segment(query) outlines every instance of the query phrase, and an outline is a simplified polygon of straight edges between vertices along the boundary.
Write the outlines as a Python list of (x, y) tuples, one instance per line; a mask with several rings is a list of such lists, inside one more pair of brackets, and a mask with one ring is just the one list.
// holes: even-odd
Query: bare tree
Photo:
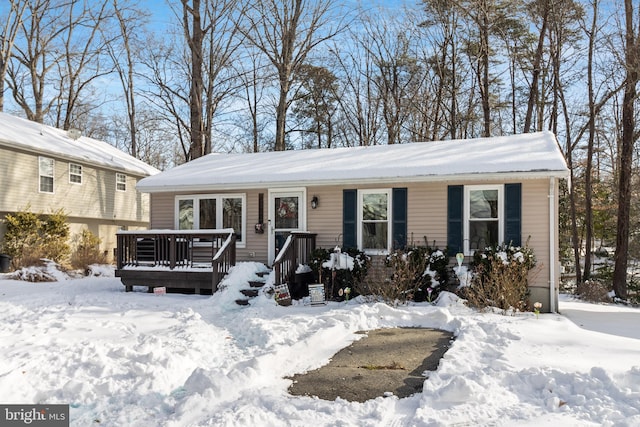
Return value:
[(554, 0), (541, 0), (536, 3), (535, 1), (533, 6), (538, 8), (541, 22), (537, 46), (534, 57), (532, 71), (532, 75), (523, 132), (525, 133), (529, 133), (531, 129), (532, 119), (534, 108), (536, 107), (539, 93), (539, 79), (544, 51), (544, 44), (551, 7), (550, 2)]
[(21, 26), (24, 12), (27, 6), (27, 0), (11, 0), (9, 9), (0, 29), (0, 112), (4, 111), (4, 104), (5, 82), (6, 77), (11, 58), (16, 37)]
[(635, 14), (633, 0), (624, 0), (624, 17), (625, 29), (624, 33), (625, 51), (624, 63), (626, 76), (624, 86), (624, 94), (622, 106), (622, 137), (619, 158), (618, 213), (613, 288), (617, 298), (627, 299), (627, 274), (630, 228), (630, 221), (632, 165), (636, 135), (635, 110), (634, 105), (637, 95), (637, 85), (640, 79), (640, 72), (638, 68), (640, 61), (638, 50), (640, 46), (638, 30), (634, 21)]
[(110, 0), (104, 0), (87, 3), (80, 0), (74, 0), (69, 2), (65, 11), (66, 18), (65, 31), (61, 32), (62, 56), (57, 65), (59, 76), (59, 92), (55, 101), (56, 115), (55, 125), (66, 130), (70, 128), (74, 122), (77, 127), (81, 119), (76, 116), (78, 103), (82, 102), (82, 97), (90, 87), (91, 83), (100, 77), (111, 73), (112, 69), (104, 66), (102, 59), (103, 52), (110, 41), (100, 37), (104, 33), (100, 31), (102, 26), (108, 26), (114, 13), (109, 6)]
[(64, 19), (64, 8), (56, 5), (50, 0), (35, 0), (27, 2), (24, 19), (21, 23), (19, 34), (20, 42), (14, 45), (13, 60), (7, 69), (8, 85), (12, 92), (13, 99), (24, 112), (28, 119), (38, 122), (43, 123), (45, 116), (50, 110), (56, 99), (45, 100), (45, 93), (48, 89), (50, 71), (60, 62), (60, 54), (56, 54), (56, 43), (60, 34), (66, 30)]
[(141, 39), (138, 35), (139, 29), (144, 26), (147, 16), (142, 11), (127, 4), (127, 0), (123, 4), (116, 0), (112, 0), (113, 9), (118, 25), (117, 35), (111, 42), (106, 44), (106, 50), (111, 59), (116, 74), (120, 82), (124, 97), (125, 111), (127, 119), (126, 124), (128, 144), (125, 150), (134, 157), (139, 158), (137, 113), (136, 72), (137, 59), (140, 55)]
[(267, 67), (260, 62), (261, 56), (256, 50), (249, 48), (244, 56), (245, 60), (239, 61), (234, 65), (237, 74), (242, 84), (241, 92), (242, 103), (246, 103), (246, 113), (249, 117), (250, 126), (247, 126), (247, 121), (243, 111), (238, 111), (238, 127), (245, 134), (249, 144), (243, 144), (245, 151), (252, 152), (257, 152), (261, 151), (261, 144), (260, 139), (266, 126), (264, 121), (261, 118), (261, 109), (264, 102), (264, 95), (266, 82), (273, 79), (273, 76), (265, 72)]
[(251, 3), (246, 14), (247, 26), (241, 26), (241, 30), (246, 39), (266, 56), (277, 71), (279, 88), (277, 97), (275, 151), (285, 151), (286, 115), (291, 104), (290, 91), (296, 75), (312, 51), (320, 44), (331, 39), (342, 27), (333, 23), (336, 17), (332, 15), (331, 0), (258, 0)]
[(460, 82), (463, 78), (460, 74), (459, 51), (461, 47), (457, 37), (461, 32), (459, 14), (457, 8), (447, 0), (423, 0), (427, 20), (422, 21), (419, 25), (428, 30), (424, 37), (430, 37), (429, 44), (433, 52), (426, 51), (427, 56), (424, 61), (433, 74), (434, 86), (433, 107), (425, 118), (433, 123), (424, 135), (424, 140), (438, 140), (447, 136), (454, 140), (458, 135), (458, 107)]
[[(11, 63), (7, 71), (8, 81), (14, 100), (30, 120), (43, 122), (46, 116), (52, 113), (53, 117), (50, 124), (66, 129), (70, 127), (80, 103), (84, 102), (82, 96), (91, 92), (91, 82), (112, 70), (101, 70), (101, 56), (105, 41), (100, 36), (99, 28), (111, 17), (107, 0), (97, 3), (78, 0), (59, 1), (51, 0), (28, 0), (15, 45)], [(83, 105), (82, 110), (87, 111), (89, 105)]]
[(344, 45), (354, 46), (354, 49), (342, 49), (336, 44), (330, 50), (336, 62), (336, 73), (339, 77), (340, 81), (338, 85), (339, 96), (337, 98), (340, 115), (344, 123), (341, 138), (344, 146), (356, 145), (361, 146), (378, 145), (381, 141), (382, 120), (380, 116), (380, 98), (374, 83), (374, 61), (371, 53), (367, 50), (360, 47), (360, 43), (366, 43), (358, 32), (349, 30), (347, 40), (344, 41)]
[(412, 105), (416, 100), (418, 93), (417, 88), (421, 86), (424, 80), (424, 72), (416, 57), (412, 31), (407, 29), (397, 18), (381, 17), (374, 19), (367, 17), (364, 21), (365, 42), (360, 47), (368, 51), (376, 69), (374, 80), (381, 102), (383, 119), (387, 130), (387, 144), (399, 143), (404, 139), (401, 132), (412, 112)]
[(182, 22), (184, 34), (190, 53), (190, 90), (189, 95), (190, 127), (190, 136), (189, 161), (205, 155), (204, 146), (203, 93), (203, 73), (204, 35), (209, 29), (203, 27), (201, 13), (201, 4), (200, 0), (181, 0), (182, 8)]
[(188, 51), (187, 63), (190, 67), (185, 77), (189, 83), (188, 97), (189, 113), (188, 133), (190, 142), (186, 157), (188, 161), (210, 153), (213, 123), (213, 118), (220, 103), (230, 92), (234, 85), (229, 83), (234, 79), (223, 72), (231, 68), (231, 57), (239, 45), (239, 40), (236, 36), (238, 28), (234, 19), (241, 13), (236, 9), (239, 4), (238, 0), (181, 0), (181, 10), (173, 10), (180, 19), (184, 38)]

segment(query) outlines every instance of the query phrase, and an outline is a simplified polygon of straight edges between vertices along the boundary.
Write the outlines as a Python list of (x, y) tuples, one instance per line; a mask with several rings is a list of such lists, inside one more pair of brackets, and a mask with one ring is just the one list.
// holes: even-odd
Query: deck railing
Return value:
[(229, 271), (236, 263), (236, 234), (232, 232), (228, 234), (227, 238), (212, 259), (212, 281), (213, 289), (216, 289), (218, 285)]
[(316, 234), (304, 232), (292, 232), (287, 238), (283, 246), (280, 250), (273, 264), (273, 268), (275, 273), (275, 285), (280, 285), (289, 281), (294, 277), (299, 264), (308, 265), (311, 260), (311, 254), (315, 248)]
[(231, 266), (235, 264), (235, 236), (232, 229), (223, 229), (221, 230), (153, 230), (119, 231), (117, 235), (117, 268), (120, 270), (127, 267), (167, 267), (172, 270), (178, 267), (214, 267), (214, 273), (226, 273)]

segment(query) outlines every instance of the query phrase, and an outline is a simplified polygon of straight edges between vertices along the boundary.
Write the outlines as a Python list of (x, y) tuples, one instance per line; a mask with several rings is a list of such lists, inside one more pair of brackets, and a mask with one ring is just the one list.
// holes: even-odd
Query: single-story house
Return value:
[(468, 258), (477, 250), (491, 244), (511, 243), (517, 245), (528, 243), (535, 253), (540, 270), (530, 282), (531, 298), (542, 303), (547, 310), (556, 311), (559, 274), (558, 233), (558, 182), (569, 177), (567, 165), (554, 135), (550, 131), (512, 136), (372, 146), (242, 154), (211, 154), (140, 181), (136, 188), (151, 195), (151, 232), (195, 233), (210, 229), (234, 229), (237, 260), (257, 261), (272, 265), (287, 236), (293, 232), (312, 233), (317, 247), (356, 247), (372, 255), (384, 255), (396, 248), (426, 241), (447, 249), (450, 256), (462, 251)]
[(0, 205), (0, 242), (6, 229), (1, 220), (8, 214), (28, 209), (32, 212), (46, 214), (62, 209), (67, 216), (72, 237), (86, 228), (101, 239), (101, 248), (111, 257), (116, 247), (116, 232), (121, 229), (147, 229), (149, 224), (149, 195), (136, 190), (136, 184), (140, 179), (158, 173), (158, 170), (106, 143), (84, 136), (77, 130), (66, 131), (0, 112)]

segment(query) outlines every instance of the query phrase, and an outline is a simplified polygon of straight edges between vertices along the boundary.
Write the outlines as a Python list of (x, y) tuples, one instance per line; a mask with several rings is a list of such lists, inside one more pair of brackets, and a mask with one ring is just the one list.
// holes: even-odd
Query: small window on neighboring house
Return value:
[(69, 182), (73, 184), (82, 184), (82, 165), (71, 163), (69, 165)]
[(46, 193), (54, 193), (54, 166), (55, 164), (53, 159), (45, 157), (39, 157), (39, 191)]
[(116, 190), (118, 191), (122, 191), (122, 192), (126, 191), (126, 180), (127, 176), (125, 174), (117, 173), (116, 174)]

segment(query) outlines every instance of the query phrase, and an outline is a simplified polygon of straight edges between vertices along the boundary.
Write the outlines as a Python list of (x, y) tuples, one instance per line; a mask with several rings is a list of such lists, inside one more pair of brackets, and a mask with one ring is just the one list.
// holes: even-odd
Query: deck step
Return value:
[(250, 287), (255, 288), (259, 288), (264, 286), (266, 282), (267, 281), (249, 281), (249, 283)]
[(257, 279), (253, 280), (248, 280), (244, 288), (240, 290), (241, 294), (246, 298), (240, 298), (235, 300), (236, 304), (243, 306), (249, 306), (251, 300), (259, 295), (261, 289), (266, 283), (267, 277), (270, 273), (268, 270), (263, 272), (256, 272)]
[(254, 297), (258, 296), (259, 290), (257, 289), (243, 289), (240, 291), (244, 296), (249, 297)]

